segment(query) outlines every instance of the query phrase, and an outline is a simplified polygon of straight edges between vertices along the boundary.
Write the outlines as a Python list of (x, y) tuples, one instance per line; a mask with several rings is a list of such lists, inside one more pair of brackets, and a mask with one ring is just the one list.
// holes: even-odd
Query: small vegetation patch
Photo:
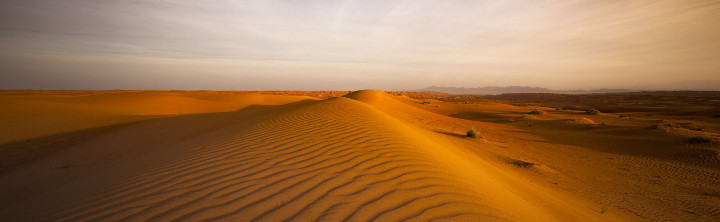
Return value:
[(520, 160), (513, 160), (509, 162), (511, 164), (522, 168), (526, 168), (535, 165), (534, 163), (530, 162), (528, 162)]
[(590, 109), (586, 111), (586, 114), (591, 115), (599, 115), (600, 113), (601, 112), (595, 109)]
[(601, 211), (601, 212), (599, 213), (604, 214), (608, 211), (609, 207), (609, 204), (606, 204), (602, 206)]
[(527, 114), (534, 115), (542, 115), (546, 113), (545, 111), (537, 109), (535, 109), (531, 111)]
[(424, 101), (422, 102), (420, 103), (422, 104), (432, 104), (428, 101)]
[(479, 133), (476, 129), (472, 128), (466, 132), (466, 137), (471, 138), (477, 138), (479, 137)]

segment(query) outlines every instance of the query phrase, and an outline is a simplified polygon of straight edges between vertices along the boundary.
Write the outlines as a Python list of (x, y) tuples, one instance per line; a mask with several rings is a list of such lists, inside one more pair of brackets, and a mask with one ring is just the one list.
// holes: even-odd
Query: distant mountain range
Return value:
[(500, 87), (496, 86), (472, 88), (456, 87), (444, 87), (433, 86), (417, 90), (415, 91), (431, 91), (455, 94), (470, 94), (491, 95), (495, 95), (509, 93), (548, 93), (571, 94), (579, 94), (602, 93), (620, 93), (635, 92), (639, 90), (617, 89), (606, 89), (580, 90), (553, 90), (539, 87), (519, 86), (514, 86)]

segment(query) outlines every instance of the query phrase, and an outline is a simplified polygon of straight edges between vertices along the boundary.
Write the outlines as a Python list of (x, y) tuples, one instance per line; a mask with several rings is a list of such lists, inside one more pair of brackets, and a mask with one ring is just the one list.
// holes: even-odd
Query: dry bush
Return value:
[(476, 138), (479, 137), (479, 133), (476, 129), (472, 128), (466, 132), (466, 137), (472, 138)]
[(527, 114), (534, 115), (542, 115), (546, 113), (545, 111), (537, 109), (535, 109), (531, 111)]
[(531, 166), (535, 165), (535, 163), (523, 161), (521, 160), (513, 160), (509, 162), (510, 164), (523, 168), (531, 167)]
[(601, 112), (595, 109), (590, 109), (586, 111), (586, 114), (591, 115), (599, 115), (600, 113)]

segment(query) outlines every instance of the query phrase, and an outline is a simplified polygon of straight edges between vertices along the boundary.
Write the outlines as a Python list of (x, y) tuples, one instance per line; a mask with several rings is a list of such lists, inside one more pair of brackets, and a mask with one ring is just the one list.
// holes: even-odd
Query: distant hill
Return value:
[(468, 94), (491, 95), (495, 95), (509, 93), (549, 93), (572, 94), (608, 93), (622, 93), (635, 92), (638, 90), (618, 89), (605, 89), (583, 90), (553, 90), (539, 87), (519, 86), (513, 86), (501, 87), (495, 86), (471, 88), (457, 87), (442, 87), (432, 86), (423, 89), (415, 90), (418, 91), (431, 91), (455, 94)]
[(639, 95), (662, 96), (671, 96), (694, 97), (720, 97), (720, 91), (694, 91), (685, 90), (681, 91), (646, 91), (634, 92), (622, 93), (618, 93), (616, 94), (623, 95)]

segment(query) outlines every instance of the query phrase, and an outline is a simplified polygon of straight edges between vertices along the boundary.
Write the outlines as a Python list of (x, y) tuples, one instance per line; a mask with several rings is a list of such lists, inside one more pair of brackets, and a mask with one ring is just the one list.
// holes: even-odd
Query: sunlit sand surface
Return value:
[[(0, 149), (4, 163), (0, 176), (0, 217), (5, 221), (430, 221), (598, 221), (665, 220), (703, 221), (720, 219), (720, 161), (717, 143), (690, 144), (680, 135), (661, 130), (648, 129), (644, 120), (621, 120), (609, 114), (587, 115), (579, 111), (517, 106), (491, 101), (463, 103), (413, 99), (406, 94), (364, 90), (352, 92), (76, 91), (4, 91), (0, 96), (5, 108), (0, 111), (1, 125)], [(470, 127), (479, 130), (481, 138), (466, 138), (465, 133)], [(544, 115), (525, 115), (533, 109), (546, 110)]]

